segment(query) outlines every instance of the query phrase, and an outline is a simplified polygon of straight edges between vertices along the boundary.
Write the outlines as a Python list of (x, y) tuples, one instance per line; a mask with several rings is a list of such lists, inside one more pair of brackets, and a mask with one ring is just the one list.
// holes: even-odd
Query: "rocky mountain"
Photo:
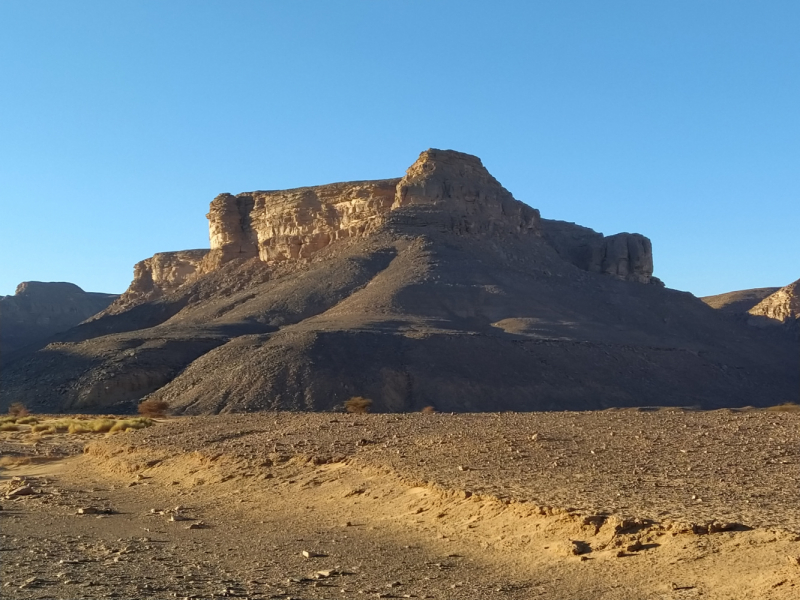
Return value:
[(86, 292), (75, 284), (63, 282), (40, 282), (32, 281), (19, 284), (13, 296), (0, 296), (0, 353), (6, 354), (28, 345), (35, 344), (57, 333), (67, 330), (108, 307), (119, 296), (112, 294)]
[(63, 334), (43, 349), (18, 357), (5, 366), (0, 401), (21, 400), (53, 410), (85, 410), (130, 407), (143, 396), (169, 401), (176, 411), (190, 414), (281, 409), (329, 411), (353, 395), (370, 397), (379, 411), (409, 411), (431, 405), (443, 411), (592, 409), (644, 405), (695, 405), (709, 407), (773, 404), (798, 399), (797, 343), (769, 330), (734, 323), (692, 295), (666, 288), (653, 274), (652, 245), (644, 235), (626, 233), (606, 236), (575, 224), (541, 218), (539, 211), (515, 199), (475, 157), (453, 151), (427, 150), (400, 179), (343, 183), (279, 191), (261, 191), (215, 197), (208, 214), (211, 250), (159, 254), (137, 265), (131, 288), (99, 316)]

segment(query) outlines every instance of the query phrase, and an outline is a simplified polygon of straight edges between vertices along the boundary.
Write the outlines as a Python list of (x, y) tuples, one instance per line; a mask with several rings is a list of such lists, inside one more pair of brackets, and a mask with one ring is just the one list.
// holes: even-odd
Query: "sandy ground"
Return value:
[(173, 419), (148, 429), (107, 437), (48, 435), (33, 447), (23, 433), (2, 433), (3, 484), (9, 491), (28, 483), (34, 494), (3, 499), (0, 514), (1, 597), (8, 598), (401, 598), (685, 599), (795, 599), (800, 597), (800, 414), (775, 412), (608, 411), (591, 413), (343, 415), (286, 413)]

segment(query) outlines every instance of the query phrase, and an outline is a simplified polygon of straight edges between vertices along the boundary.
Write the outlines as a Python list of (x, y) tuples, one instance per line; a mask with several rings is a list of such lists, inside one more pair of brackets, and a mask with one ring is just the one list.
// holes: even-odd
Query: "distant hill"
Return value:
[(711, 307), (738, 318), (752, 326), (761, 327), (778, 327), (800, 336), (800, 279), (782, 288), (760, 288), (731, 292), (724, 294), (700, 298)]
[(0, 352), (4, 354), (44, 340), (53, 335), (67, 330), (107, 308), (119, 295), (87, 292), (75, 284), (63, 282), (40, 282), (32, 281), (19, 284), (14, 295), (0, 297)]
[(716, 407), (773, 404), (797, 400), (800, 378), (797, 367), (797, 342), (771, 329), (751, 327), (714, 309), (692, 295), (667, 288), (655, 276), (651, 240), (635, 232), (605, 236), (584, 226), (541, 218), (539, 211), (516, 199), (487, 170), (477, 157), (452, 151), (425, 150), (402, 178), (216, 196), (209, 209), (210, 249), (159, 254), (137, 264), (131, 288), (101, 314), (53, 339), (45, 348), (15, 358), (3, 368), (2, 403), (18, 400), (44, 410), (102, 410), (133, 405), (143, 397), (168, 401), (177, 412), (189, 414), (269, 410), (332, 410), (354, 395), (372, 399), (375, 411), (414, 411), (430, 405), (441, 411), (580, 410), (659, 405)]
[(717, 295), (702, 297), (700, 299), (713, 308), (732, 314), (745, 314), (765, 298), (769, 296), (781, 288), (775, 287), (768, 287), (766, 288), (757, 288), (726, 293)]

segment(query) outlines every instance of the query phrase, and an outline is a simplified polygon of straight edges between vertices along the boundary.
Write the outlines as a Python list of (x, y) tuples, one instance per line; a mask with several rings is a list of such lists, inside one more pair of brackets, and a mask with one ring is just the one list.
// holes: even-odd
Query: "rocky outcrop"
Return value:
[(750, 321), (752, 325), (772, 322), (776, 324), (784, 324), (795, 328), (800, 321), (800, 279), (778, 290), (764, 299), (747, 312), (753, 317)]
[(660, 280), (653, 276), (653, 257), (651, 240), (640, 234), (622, 233), (606, 236), (591, 229), (568, 222), (542, 219), (542, 236), (562, 257), (581, 269), (586, 271), (606, 274), (622, 280), (649, 283), (661, 284)]
[(431, 149), (422, 153), (397, 185), (393, 209), (412, 206), (430, 206), (450, 213), (452, 229), (461, 233), (510, 233), (525, 234), (538, 232), (540, 218), (539, 211), (517, 200), (489, 173), (478, 157), (458, 152)]
[(478, 157), (449, 150), (428, 149), (421, 154), (402, 179), (350, 182), (278, 191), (262, 191), (219, 195), (212, 201), (208, 215), (211, 250), (204, 260), (200, 271), (209, 272), (232, 260), (258, 257), (263, 262), (307, 261), (317, 252), (338, 240), (369, 235), (385, 223), (391, 212), (412, 207), (424, 210), (415, 214), (426, 222), (460, 234), (487, 235), (495, 234), (542, 235), (565, 258), (583, 270), (606, 274), (619, 279), (644, 283), (661, 283), (652, 276), (653, 268), (652, 247), (649, 239), (639, 234), (622, 233), (606, 237), (590, 229), (564, 222), (542, 220), (537, 210), (517, 200), (488, 171)]
[(223, 194), (215, 198), (208, 213), (211, 251), (204, 267), (208, 272), (233, 259), (258, 257), (265, 262), (278, 262), (290, 260), (306, 260), (336, 240), (369, 234), (391, 208), (398, 179), (385, 180), (341, 183), (279, 191), (262, 191), (245, 193), (235, 196)]
[(75, 284), (63, 282), (32, 282), (22, 282), (17, 288), (14, 296), (0, 297), (0, 351), (6, 353), (27, 345), (43, 340), (53, 335), (67, 330), (103, 310), (119, 296), (112, 294), (86, 292)]
[(211, 250), (202, 269), (208, 272), (231, 260), (258, 257), (265, 262), (306, 261), (319, 251), (338, 240), (369, 235), (381, 226), (390, 212), (400, 208), (423, 205), (447, 213), (451, 229), (464, 233), (536, 233), (539, 219), (538, 211), (515, 199), (486, 169), (477, 157), (457, 152), (431, 149), (423, 152), (402, 179), (348, 182), (278, 191), (257, 191), (237, 195), (221, 194), (213, 200), (208, 214)]
[(152, 257), (139, 262), (134, 267), (134, 277), (130, 286), (105, 312), (105, 314), (116, 314), (129, 309), (134, 306), (161, 298), (167, 294), (174, 291), (187, 282), (192, 280), (199, 272), (201, 266), (209, 251), (204, 249), (157, 253)]

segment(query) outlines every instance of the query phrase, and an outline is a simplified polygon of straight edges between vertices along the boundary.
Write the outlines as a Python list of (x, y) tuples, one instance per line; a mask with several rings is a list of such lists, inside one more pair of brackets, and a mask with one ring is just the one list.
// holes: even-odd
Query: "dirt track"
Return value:
[[(599, 413), (557, 413), (466, 415), (408, 415), (275, 414), (176, 419), (146, 430), (89, 442), (87, 454), (60, 461), (7, 469), (6, 475), (27, 474), (38, 494), (2, 501), (3, 597), (33, 598), (172, 597), (330, 598), (371, 597), (610, 599), (655, 598), (797, 598), (800, 593), (800, 503), (800, 414), (759, 411), (732, 413), (607, 411)], [(75, 515), (80, 508), (112, 509), (110, 514)], [(5, 454), (19, 450), (13, 438), (3, 447)], [(304, 558), (302, 551), (326, 555)]]

